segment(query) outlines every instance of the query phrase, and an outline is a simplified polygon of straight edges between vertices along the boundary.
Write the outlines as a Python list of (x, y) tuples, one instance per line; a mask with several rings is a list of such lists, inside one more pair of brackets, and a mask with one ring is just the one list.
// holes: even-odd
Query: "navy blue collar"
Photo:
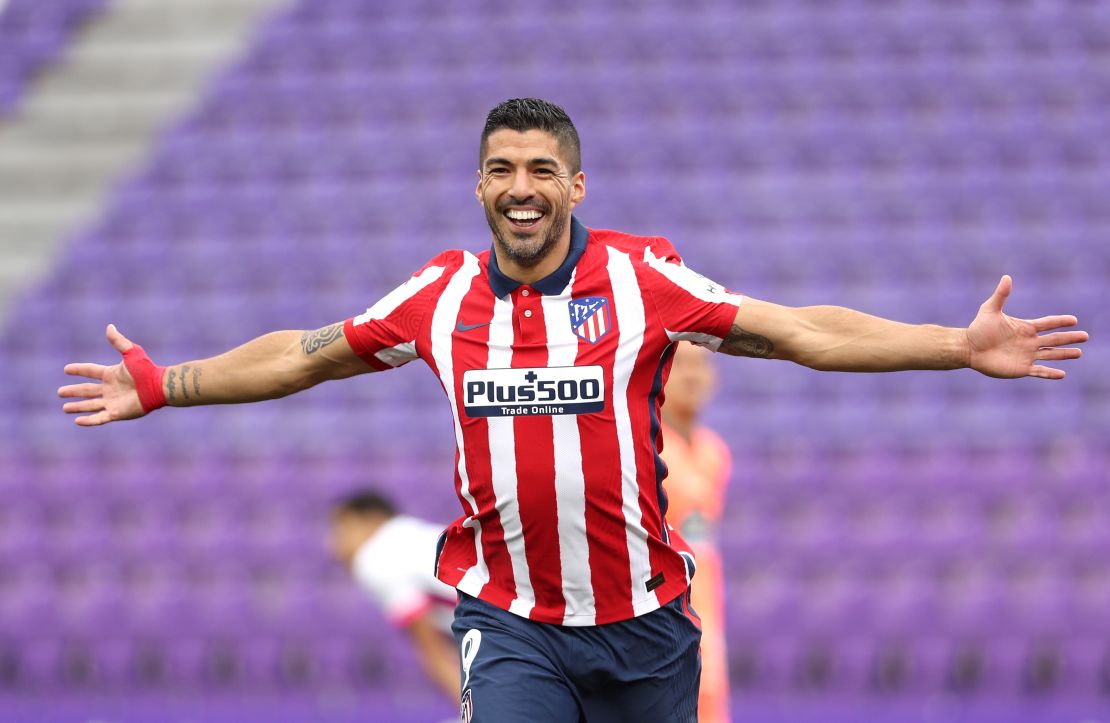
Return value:
[[(572, 215), (571, 226), (570, 247), (566, 258), (556, 270), (547, 276), (530, 285), (542, 294), (552, 296), (560, 294), (569, 284), (574, 269), (587, 247), (589, 230)], [(498, 268), (495, 251), (491, 248), (488, 267), (488, 275), (490, 286), (496, 297), (502, 298), (510, 294), (519, 287), (521, 283), (504, 275)]]

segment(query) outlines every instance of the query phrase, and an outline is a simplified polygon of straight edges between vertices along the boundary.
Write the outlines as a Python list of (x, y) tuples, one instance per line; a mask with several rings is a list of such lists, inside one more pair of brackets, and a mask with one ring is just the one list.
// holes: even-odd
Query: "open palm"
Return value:
[[(76, 398), (80, 400), (64, 403), (63, 410), (67, 413), (85, 415), (75, 418), (77, 424), (83, 426), (98, 426), (109, 422), (142, 417), (144, 413), (134, 382), (123, 361), (111, 366), (93, 363), (69, 363), (64, 367), (65, 374), (87, 377), (96, 381), (63, 386), (57, 391), (61, 398)], [(106, 334), (109, 342), (121, 355), (133, 348), (133, 343), (121, 334), (113, 325), (109, 325)]]
[(1016, 378), (1030, 376), (1051, 379), (1065, 378), (1064, 370), (1044, 366), (1039, 362), (1078, 359), (1082, 350), (1066, 346), (1086, 342), (1089, 335), (1084, 331), (1053, 331), (1075, 326), (1077, 322), (1076, 316), (1066, 315), (1047, 316), (1030, 320), (1020, 319), (1003, 314), (1003, 307), (1012, 290), (1012, 278), (1004, 275), (993, 294), (981, 306), (977, 315), (967, 330), (969, 349), (969, 366), (988, 376), (1002, 378)]

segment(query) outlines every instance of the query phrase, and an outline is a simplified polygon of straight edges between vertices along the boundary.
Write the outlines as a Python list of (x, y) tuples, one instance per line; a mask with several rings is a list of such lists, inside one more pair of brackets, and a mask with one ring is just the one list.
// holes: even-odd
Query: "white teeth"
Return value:
[(533, 220), (538, 219), (543, 215), (539, 211), (529, 210), (519, 210), (511, 209), (505, 213), (510, 219), (520, 221)]

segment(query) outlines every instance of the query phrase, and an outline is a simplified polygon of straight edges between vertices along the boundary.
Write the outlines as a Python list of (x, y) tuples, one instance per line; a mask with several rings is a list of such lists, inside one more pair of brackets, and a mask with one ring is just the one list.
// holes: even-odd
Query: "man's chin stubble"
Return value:
[[(552, 251), (569, 220), (569, 216), (561, 222), (555, 222), (544, 235), (540, 244), (534, 252), (521, 254), (516, 251), (506, 238), (517, 237), (511, 229), (506, 229), (507, 233), (502, 233), (501, 225), (487, 212), (487, 221), (493, 233), (502, 252), (517, 265), (526, 268), (532, 268), (544, 260)], [(529, 239), (535, 235), (529, 234), (524, 237)]]
[(534, 251), (523, 253), (508, 242), (502, 234), (497, 234), (498, 243), (501, 249), (512, 261), (518, 265), (526, 268), (530, 268), (535, 266), (545, 259), (551, 252), (554, 246), (554, 240), (545, 237), (539, 246)]

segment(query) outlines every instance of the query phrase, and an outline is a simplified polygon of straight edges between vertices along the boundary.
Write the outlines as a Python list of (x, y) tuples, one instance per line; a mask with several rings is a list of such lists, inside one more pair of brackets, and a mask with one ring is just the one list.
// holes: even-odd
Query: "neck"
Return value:
[(569, 254), (572, 224), (568, 221), (567, 226), (556, 243), (544, 257), (535, 266), (521, 266), (506, 256), (495, 238), (493, 248), (498, 267), (505, 276), (522, 284), (529, 285), (548, 276), (557, 270)]
[(363, 544), (375, 536), (382, 527), (390, 521), (393, 517), (375, 516), (368, 519), (364, 528), (364, 533)]
[(688, 442), (692, 441), (692, 435), (696, 425), (696, 420), (694, 415), (682, 413), (667, 412), (665, 405), (662, 414), (663, 420), (670, 429)]

